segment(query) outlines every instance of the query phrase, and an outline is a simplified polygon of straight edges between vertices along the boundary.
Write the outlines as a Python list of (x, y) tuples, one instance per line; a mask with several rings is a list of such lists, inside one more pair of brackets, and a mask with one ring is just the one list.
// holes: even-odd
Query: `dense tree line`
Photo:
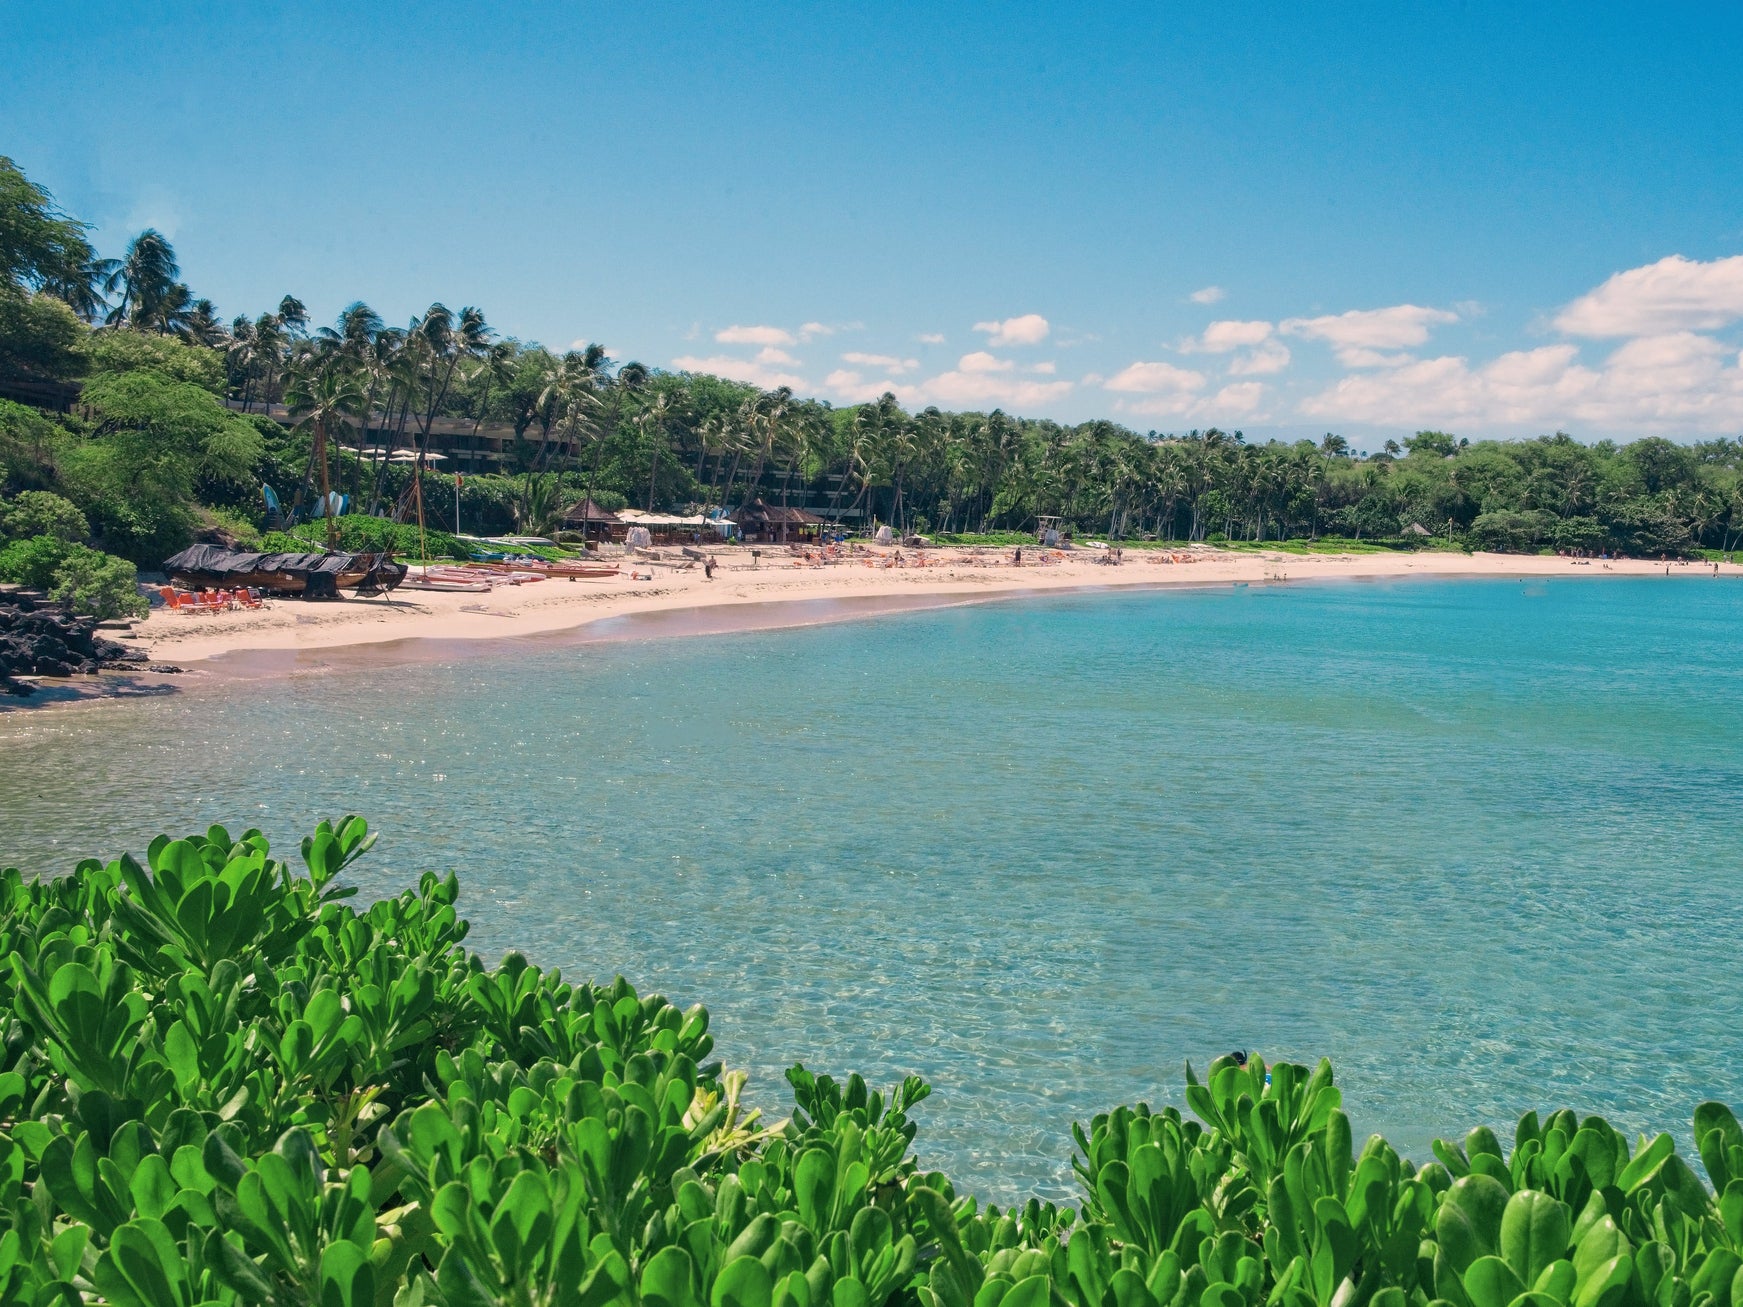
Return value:
[[(825, 516), (933, 533), (1029, 531), (1045, 516), (1076, 530), (1119, 538), (1257, 541), (1333, 537), (1512, 550), (1560, 549), (1654, 554), (1732, 548), (1743, 533), (1743, 442), (1722, 439), (1686, 446), (1659, 438), (1583, 444), (1562, 433), (1525, 441), (1470, 441), (1426, 431), (1362, 456), (1335, 434), (1318, 441), (1248, 443), (1239, 432), (1140, 433), (1103, 419), (1072, 425), (1002, 413), (906, 412), (892, 395), (846, 408), (713, 377), (616, 363), (597, 347), (558, 353), (495, 333), (480, 310), (435, 304), (400, 328), (364, 304), (352, 304), (331, 327), (312, 328), (304, 305), (289, 295), (267, 313), (225, 321), (182, 282), (173, 249), (158, 232), (141, 232), (117, 260), (97, 258), (83, 232), (7, 160), (0, 166), (0, 378), (85, 380), (79, 405), (70, 417), (0, 416), (7, 489), (57, 489), (81, 507), (104, 546), (144, 562), (214, 522), (243, 532), (263, 519), (259, 483), (272, 483), (295, 512), (344, 493), (356, 511), (405, 519), (439, 418), (513, 432), (502, 473), (466, 479), (459, 510), (469, 530), (549, 530), (576, 498), (641, 507), (735, 506), (754, 496), (805, 504)], [(446, 489), (425, 501), (434, 518), (453, 517)], [(264, 417), (282, 403), (292, 428)]]

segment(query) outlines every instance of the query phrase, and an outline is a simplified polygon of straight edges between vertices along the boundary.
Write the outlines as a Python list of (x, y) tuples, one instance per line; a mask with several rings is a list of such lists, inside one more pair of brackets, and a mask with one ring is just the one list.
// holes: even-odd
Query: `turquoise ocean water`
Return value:
[(234, 686), (221, 692), (0, 717), (0, 860), (42, 872), (211, 822), (262, 826), (286, 852), (318, 816), (360, 810), (383, 834), (358, 876), (365, 895), (389, 892), (427, 868), (459, 870), (478, 950), (517, 949), (574, 977), (626, 974), (640, 987), (711, 1007), (721, 1056), (751, 1070), (756, 1101), (778, 1110), (788, 1063), (887, 1081), (918, 1071), (937, 1088), (921, 1115), (920, 1156), (990, 1198), (1069, 1194), (1069, 1123), (1122, 1101), (1180, 1102), (1181, 1065), (1241, 1046), (1274, 1059), (1332, 1057), (1358, 1132), (1380, 1130), (1419, 1155), (1433, 1135), (1560, 1105), (1604, 1113), (1622, 1129), (1686, 1131), (1696, 1101), (1743, 1095), (1743, 585), (1686, 577), (1324, 585), (1046, 598), (715, 638), (519, 645), (438, 662)]

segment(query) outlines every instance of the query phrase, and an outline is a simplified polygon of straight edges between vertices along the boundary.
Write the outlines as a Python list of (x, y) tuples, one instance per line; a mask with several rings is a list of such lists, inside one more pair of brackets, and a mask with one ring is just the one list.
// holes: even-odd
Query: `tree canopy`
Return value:
[[(61, 493), (86, 515), (96, 539), (145, 563), (207, 521), (247, 530), (268, 526), (259, 482), (274, 484), (289, 513), (306, 515), (326, 487), (349, 497), (352, 510), (405, 520), (436, 443), (470, 427), (497, 471), (466, 476), (455, 498), (469, 530), (547, 530), (572, 502), (729, 511), (753, 499), (806, 506), (829, 520), (938, 534), (1033, 531), (1043, 517), (1072, 530), (1123, 539), (1278, 541), (1327, 536), (1414, 546), (1664, 553), (1733, 548), (1743, 536), (1743, 443), (1723, 438), (1685, 446), (1659, 437), (1589, 444), (1557, 432), (1533, 440), (1473, 442), (1448, 431), (1415, 431), (1366, 456), (1335, 431), (1316, 440), (1249, 442), (1240, 431), (1138, 432), (1106, 419), (1070, 424), (1004, 413), (906, 409), (893, 394), (839, 408), (783, 390), (611, 359), (597, 344), (561, 351), (498, 334), (478, 307), (436, 303), (399, 326), (358, 302), (318, 329), (296, 296), (225, 323), (214, 304), (189, 290), (170, 242), (158, 231), (139, 232), (117, 259), (97, 259), (75, 222), (7, 159), (0, 166), (0, 379), (87, 381), (76, 411), (30, 428), (0, 413), (1, 492), (40, 488)], [(425, 508), (452, 529), (450, 498), (440, 495)]]

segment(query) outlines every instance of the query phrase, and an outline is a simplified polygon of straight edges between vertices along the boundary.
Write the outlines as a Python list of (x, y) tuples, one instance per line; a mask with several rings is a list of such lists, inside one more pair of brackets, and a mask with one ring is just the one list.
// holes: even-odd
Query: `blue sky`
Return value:
[(292, 291), (323, 321), (357, 298), (402, 321), (434, 300), (481, 306), (499, 331), (558, 347), (598, 339), (619, 358), (720, 371), (845, 402), (891, 387), (909, 404), (992, 407), (1071, 420), (1108, 415), (1144, 431), (1222, 425), (1256, 435), (1342, 431), (1365, 443), (1432, 424), (1467, 434), (1743, 434), (1743, 8), (1733, 4), (784, 5), (27, 4), (4, 0), (9, 76), (0, 82), (0, 149), (53, 191), (111, 254), (145, 224), (172, 236), (189, 283), (228, 314), (260, 311)]

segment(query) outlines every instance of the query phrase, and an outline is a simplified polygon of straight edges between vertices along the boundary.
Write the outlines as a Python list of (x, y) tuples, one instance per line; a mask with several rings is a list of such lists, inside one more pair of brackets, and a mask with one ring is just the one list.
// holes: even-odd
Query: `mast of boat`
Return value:
[(425, 521), (423, 503), (421, 492), (421, 475), (423, 464), (423, 452), (421, 448), (414, 472), (414, 492), (417, 511), (420, 545), (420, 562), (426, 574), (428, 565), (425, 538)]

